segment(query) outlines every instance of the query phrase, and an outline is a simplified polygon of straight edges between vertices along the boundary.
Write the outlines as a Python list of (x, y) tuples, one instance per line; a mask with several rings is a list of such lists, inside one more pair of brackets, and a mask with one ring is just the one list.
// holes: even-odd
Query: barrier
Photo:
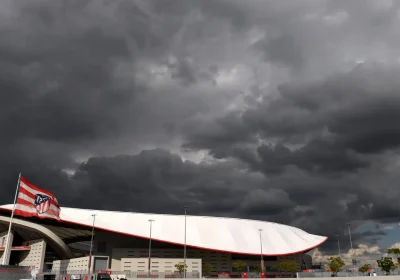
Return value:
[[(33, 277), (33, 271), (28, 267), (4, 266), (0, 266), (0, 280), (33, 280), (73, 280), (77, 279), (82, 280), (97, 280), (97, 273), (87, 274), (87, 271), (65, 271), (56, 273), (48, 272), (40, 273), (36, 274), (36, 278)], [(307, 279), (320, 280), (328, 278), (331, 278), (332, 273), (326, 272), (298, 272), (300, 273), (290, 275), (290, 274), (277, 273), (273, 275), (268, 272), (264, 275), (259, 274), (255, 275), (246, 272), (241, 274), (238, 274), (239, 278), (265, 279), (274, 278), (286, 279), (301, 278), (305, 280)], [(101, 271), (101, 273), (106, 273), (110, 275), (113, 280), (123, 279), (132, 280), (143, 280), (143, 278), (157, 278), (157, 280), (171, 280), (171, 278), (184, 278), (183, 274), (177, 273), (153, 273), (149, 275), (141, 272), (121, 271)], [(349, 280), (365, 280), (366, 275), (353, 275), (349, 272), (340, 272), (336, 277), (343, 277)], [(374, 280), (400, 280), (400, 275), (382, 275), (382, 272), (378, 272), (378, 276), (374, 276)], [(199, 279), (199, 274), (189, 274), (188, 272), (186, 279)], [(398, 271), (394, 271), (393, 273), (398, 273)], [(214, 279), (219, 277), (210, 277)]]
[[(310, 279), (314, 279), (318, 278), (320, 279), (330, 277), (332, 277), (332, 272), (319, 271), (316, 271), (312, 272), (298, 272), (297, 274), (297, 278)], [(357, 277), (368, 277), (362, 273), (358, 272), (350, 272), (342, 271), (337, 273), (337, 277), (344, 277), (348, 278)], [(377, 276), (387, 277), (391, 276), (395, 276), (400, 280), (400, 278), (399, 271), (394, 271), (389, 275), (385, 275), (385, 273), (381, 271), (376, 271)]]
[(15, 280), (28, 279), (32, 279), (31, 269), (28, 267), (23, 267), (13, 266), (5, 265), (7, 266), (0, 265), (0, 280)]

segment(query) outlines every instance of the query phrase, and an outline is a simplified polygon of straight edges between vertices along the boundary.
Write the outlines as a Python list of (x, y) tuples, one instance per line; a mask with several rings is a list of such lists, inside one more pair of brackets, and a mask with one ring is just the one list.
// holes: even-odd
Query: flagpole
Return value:
[(14, 217), (14, 213), (16, 206), (17, 199), (20, 185), (21, 173), (19, 173), (17, 186), (15, 194), (14, 203), (11, 215), (8, 232), (7, 236), (7, 240), (3, 255), (2, 264), (2, 265), (6, 265), (6, 261), (9, 262), (8, 252), (12, 249), (11, 248), (12, 244), (10, 244), (10, 237), (12, 225), (13, 217)]

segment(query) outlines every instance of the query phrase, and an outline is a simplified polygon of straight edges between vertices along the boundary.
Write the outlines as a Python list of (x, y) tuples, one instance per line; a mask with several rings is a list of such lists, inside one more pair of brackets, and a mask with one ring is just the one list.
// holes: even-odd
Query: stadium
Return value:
[[(261, 221), (231, 218), (122, 212), (81, 209), (62, 207), (59, 220), (20, 217), (14, 216), (10, 238), (12, 248), (9, 256), (4, 256), (4, 251), (11, 212), (13, 205), (0, 206), (0, 250), (1, 258), (8, 257), (9, 265), (30, 266), (42, 271), (76, 271), (88, 269), (95, 271), (109, 270), (115, 272), (132, 271), (146, 276), (150, 269), (150, 274), (169, 273), (176, 273), (176, 265), (184, 263), (184, 246), (186, 242), (186, 257), (187, 273), (200, 278), (207, 263), (210, 276), (223, 273), (232, 274), (236, 272), (232, 265), (235, 261), (241, 260), (246, 264), (247, 272), (259, 266), (263, 258), (264, 271), (276, 271), (277, 264), (283, 261), (296, 262), (298, 270), (310, 269), (312, 262), (311, 257), (304, 254), (326, 242), (327, 237), (310, 234), (300, 229), (285, 225)], [(91, 242), (94, 247), (90, 253)]]

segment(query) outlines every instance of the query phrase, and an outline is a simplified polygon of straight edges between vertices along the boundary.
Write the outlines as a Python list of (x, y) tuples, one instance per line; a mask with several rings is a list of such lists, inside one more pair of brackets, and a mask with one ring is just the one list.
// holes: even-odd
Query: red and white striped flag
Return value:
[(59, 206), (56, 198), (53, 194), (48, 191), (41, 189), (30, 183), (26, 179), (21, 176), (18, 196), (15, 209), (14, 214), (25, 217), (34, 217), (56, 219), (60, 219), (60, 212), (61, 210)]

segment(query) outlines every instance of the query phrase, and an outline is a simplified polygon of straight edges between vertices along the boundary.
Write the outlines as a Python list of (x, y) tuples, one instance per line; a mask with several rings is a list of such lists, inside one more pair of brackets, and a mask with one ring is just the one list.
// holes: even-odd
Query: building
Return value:
[[(176, 264), (183, 263), (185, 232), (185, 215), (167, 215), (80, 209), (63, 207), (59, 221), (45, 219), (13, 217), (12, 251), (8, 263), (34, 267), (40, 270), (83, 270), (89, 266), (89, 246), (92, 235), (92, 228), (94, 228), (94, 243), (90, 267), (95, 270), (132, 271), (139, 273), (148, 273), (150, 229), (151, 223), (151, 273), (174, 273)], [(212, 265), (212, 273), (233, 272), (232, 263), (242, 259), (250, 268), (259, 266), (262, 254), (266, 271), (276, 269), (278, 263), (284, 261), (295, 261), (299, 269), (311, 267), (311, 257), (305, 253), (325, 242), (327, 237), (310, 234), (300, 229), (285, 225), (268, 222), (242, 219), (198, 216), (186, 216), (187, 272), (201, 275), (204, 264)], [(12, 205), (0, 206), (0, 253), (2, 259), (6, 239)]]

